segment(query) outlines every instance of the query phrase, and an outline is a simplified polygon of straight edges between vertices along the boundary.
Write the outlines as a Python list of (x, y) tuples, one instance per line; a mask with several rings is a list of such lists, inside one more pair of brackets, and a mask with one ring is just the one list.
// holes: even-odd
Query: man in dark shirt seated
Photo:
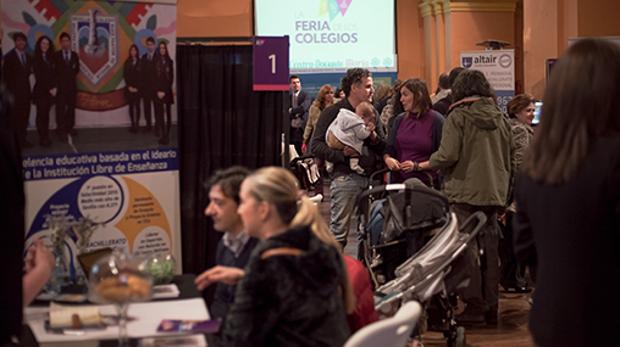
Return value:
[[(217, 246), (216, 257), (216, 266), (204, 272), (196, 278), (195, 283), (200, 291), (215, 282), (214, 278), (221, 269), (233, 267), (243, 269), (246, 265), (252, 251), (257, 244), (258, 240), (249, 236), (243, 229), (243, 223), (237, 211), (240, 200), (239, 195), (241, 183), (249, 173), (247, 169), (238, 166), (218, 171), (211, 178), (208, 183), (210, 201), (204, 213), (212, 219), (216, 230), (224, 233)], [(221, 319), (225, 317), (230, 306), (234, 301), (235, 286), (218, 281), (213, 302), (210, 308), (211, 317)]]

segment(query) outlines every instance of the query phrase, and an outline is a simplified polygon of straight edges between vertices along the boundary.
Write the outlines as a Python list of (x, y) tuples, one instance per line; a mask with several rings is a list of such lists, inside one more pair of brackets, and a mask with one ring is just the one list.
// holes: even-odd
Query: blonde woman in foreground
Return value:
[(261, 240), (254, 251), (245, 270), (217, 267), (213, 268), (208, 276), (211, 282), (238, 283), (235, 300), (224, 323), (220, 345), (225, 346), (342, 346), (350, 335), (346, 315), (354, 309), (354, 300), (337, 242), (329, 231), (316, 206), (306, 197), (299, 198), (296, 178), (288, 171), (274, 166), (259, 170), (245, 179), (241, 187), (239, 213), (248, 234)]

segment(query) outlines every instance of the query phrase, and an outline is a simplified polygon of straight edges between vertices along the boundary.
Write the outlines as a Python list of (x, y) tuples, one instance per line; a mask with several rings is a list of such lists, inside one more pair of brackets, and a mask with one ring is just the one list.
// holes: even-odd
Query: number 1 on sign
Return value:
[(268, 58), (271, 62), (271, 73), (275, 75), (276, 73), (276, 55), (274, 54), (272, 54), (268, 56)]

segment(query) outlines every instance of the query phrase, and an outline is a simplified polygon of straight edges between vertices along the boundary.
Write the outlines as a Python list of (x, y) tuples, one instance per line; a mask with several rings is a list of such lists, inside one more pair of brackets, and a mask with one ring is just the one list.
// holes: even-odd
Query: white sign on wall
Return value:
[(512, 48), (507, 50), (496, 50), (472, 51), (462, 52), (460, 58), (461, 66), (465, 68), (479, 70), (483, 73), (496, 93), (498, 106), (506, 113), (506, 104), (513, 98), (515, 91), (515, 82), (514, 51)]

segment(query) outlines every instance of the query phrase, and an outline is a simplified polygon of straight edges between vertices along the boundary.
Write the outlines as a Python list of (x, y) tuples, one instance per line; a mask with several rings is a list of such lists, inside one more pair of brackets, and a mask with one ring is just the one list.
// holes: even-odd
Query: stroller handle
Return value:
[(384, 192), (397, 191), (402, 191), (420, 193), (433, 197), (440, 198), (445, 205), (449, 205), (449, 201), (444, 195), (437, 191), (429, 189), (416, 187), (417, 186), (409, 186), (403, 183), (397, 184), (389, 184), (385, 185), (377, 186), (369, 190), (361, 192), (358, 197), (358, 203), (365, 199), (376, 194)]
[(387, 168), (385, 168), (374, 172), (370, 174), (369, 179), (371, 182), (375, 180), (377, 177), (378, 176), (379, 176), (391, 171)]
[(305, 160), (306, 159), (315, 158), (315, 156), (313, 155), (302, 155), (304, 156), (299, 156), (294, 158), (290, 160), (290, 165), (294, 165), (301, 161)]

